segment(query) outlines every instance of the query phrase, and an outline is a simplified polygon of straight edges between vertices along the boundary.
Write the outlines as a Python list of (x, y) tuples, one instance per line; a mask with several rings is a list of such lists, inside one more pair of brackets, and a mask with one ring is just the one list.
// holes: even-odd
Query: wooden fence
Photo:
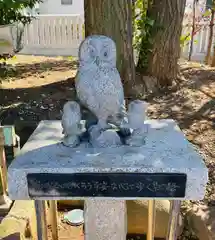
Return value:
[(41, 55), (56, 56), (77, 56), (78, 48), (80, 44), (84, 37), (84, 17), (77, 15), (40, 15), (35, 17), (35, 18), (30, 24), (25, 27), (23, 37), (23, 48), (20, 53), (23, 54)]

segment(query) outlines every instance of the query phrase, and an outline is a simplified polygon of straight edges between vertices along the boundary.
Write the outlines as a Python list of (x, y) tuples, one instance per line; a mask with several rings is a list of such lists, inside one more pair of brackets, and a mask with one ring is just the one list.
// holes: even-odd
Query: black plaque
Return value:
[(185, 190), (187, 177), (186, 174), (178, 173), (76, 173), (72, 174), (50, 173), (35, 173), (27, 175), (29, 195), (31, 198), (44, 197), (108, 197), (134, 197), (167, 198), (183, 198), (185, 195)]

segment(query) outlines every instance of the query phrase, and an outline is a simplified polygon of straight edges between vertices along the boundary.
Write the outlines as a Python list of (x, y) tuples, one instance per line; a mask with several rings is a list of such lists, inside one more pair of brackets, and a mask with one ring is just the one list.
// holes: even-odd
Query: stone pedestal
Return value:
[[(147, 120), (148, 130), (144, 145), (140, 147), (127, 146), (125, 145), (113, 148), (92, 148), (86, 142), (74, 148), (65, 147), (61, 142), (62, 136), (62, 129), (60, 121), (44, 121), (40, 123), (38, 127), (8, 169), (8, 190), (10, 198), (14, 200), (28, 200), (33, 199), (37, 201), (46, 200), (85, 200), (85, 238), (88, 240), (126, 240), (127, 226), (126, 207), (125, 200), (146, 200), (163, 199), (172, 200), (177, 209), (174, 213), (179, 214), (177, 203), (183, 200), (200, 200), (204, 198), (205, 192), (205, 187), (208, 180), (208, 171), (201, 157), (193, 148), (191, 144), (187, 141), (182, 133), (173, 120)], [(170, 239), (175, 240), (175, 235), (177, 223), (175, 220), (174, 225), (171, 223)], [(46, 239), (42, 235), (39, 239)], [(155, 220), (151, 219), (151, 223)]]
[(114, 240), (126, 240), (127, 230), (127, 217), (126, 204), (124, 200), (100, 200), (90, 199), (85, 201), (85, 240), (105, 240), (109, 239)]

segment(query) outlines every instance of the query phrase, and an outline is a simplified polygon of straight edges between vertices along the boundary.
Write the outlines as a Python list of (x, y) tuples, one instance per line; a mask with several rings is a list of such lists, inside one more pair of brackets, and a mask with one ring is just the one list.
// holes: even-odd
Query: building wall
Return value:
[(63, 5), (61, 4), (61, 0), (44, 0), (43, 3), (40, 3), (39, 8), (39, 13), (42, 14), (84, 14), (84, 0), (73, 0), (71, 5)]

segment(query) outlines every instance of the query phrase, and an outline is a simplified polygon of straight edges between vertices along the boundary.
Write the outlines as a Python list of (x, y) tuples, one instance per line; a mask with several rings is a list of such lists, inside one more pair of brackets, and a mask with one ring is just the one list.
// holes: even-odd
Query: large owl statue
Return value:
[(116, 119), (118, 115), (123, 117), (124, 103), (124, 95), (123, 88), (120, 76), (118, 71), (116, 67), (116, 47), (114, 41), (108, 37), (101, 35), (93, 35), (86, 38), (82, 43), (79, 49), (79, 63), (80, 63), (75, 82), (76, 86), (77, 95), (81, 103), (86, 107), (97, 117), (98, 121), (97, 125), (100, 129), (104, 129), (108, 128), (107, 120), (109, 118)]

